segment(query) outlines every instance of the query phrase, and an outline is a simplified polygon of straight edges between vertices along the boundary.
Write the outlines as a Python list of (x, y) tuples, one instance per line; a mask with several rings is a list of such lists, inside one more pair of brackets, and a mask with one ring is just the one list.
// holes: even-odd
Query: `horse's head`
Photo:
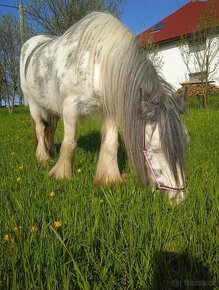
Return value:
[(144, 148), (142, 153), (144, 157), (147, 170), (150, 180), (156, 187), (160, 191), (165, 192), (168, 196), (170, 207), (175, 202), (177, 205), (185, 199), (185, 148), (188, 138), (188, 133), (186, 128), (182, 123), (179, 115), (185, 111), (185, 99), (186, 91), (183, 94), (177, 97), (172, 97), (169, 99), (156, 104), (152, 104), (155, 113), (155, 115), (150, 118), (146, 122), (144, 130)]

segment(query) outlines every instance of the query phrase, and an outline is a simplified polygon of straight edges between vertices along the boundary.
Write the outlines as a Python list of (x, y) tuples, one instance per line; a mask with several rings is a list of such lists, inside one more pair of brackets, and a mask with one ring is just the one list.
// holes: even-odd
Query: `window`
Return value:
[(164, 25), (164, 22), (160, 22), (158, 23), (152, 28), (151, 32), (156, 32), (161, 30)]
[(205, 71), (201, 72), (190, 73), (189, 76), (190, 81), (195, 82), (202, 82), (204, 77), (206, 73)]

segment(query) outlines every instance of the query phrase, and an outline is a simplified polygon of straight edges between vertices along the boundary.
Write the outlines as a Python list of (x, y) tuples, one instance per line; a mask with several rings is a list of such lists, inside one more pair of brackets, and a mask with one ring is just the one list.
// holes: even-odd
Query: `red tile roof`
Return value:
[[(183, 35), (186, 35), (191, 33), (194, 31), (198, 24), (203, 11), (209, 10), (210, 6), (208, 1), (190, 1), (190, 2), (156, 24), (162, 23), (164, 24), (159, 31), (153, 32), (153, 30), (156, 25), (154, 25), (145, 31), (141, 33), (137, 36), (144, 45), (149, 37), (153, 43), (160, 43), (170, 41)], [(219, 0), (215, 0), (215, 14), (219, 19)]]

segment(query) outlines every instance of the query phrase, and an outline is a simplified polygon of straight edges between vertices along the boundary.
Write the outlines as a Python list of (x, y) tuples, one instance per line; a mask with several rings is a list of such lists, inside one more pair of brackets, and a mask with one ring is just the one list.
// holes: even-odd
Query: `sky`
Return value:
[[(122, 8), (123, 12), (122, 18), (122, 22), (136, 34), (140, 33), (158, 22), (186, 4), (192, 0), (123, 0)], [(0, 6), (0, 14), (5, 14), (11, 12), (16, 15), (18, 15), (17, 9), (11, 9), (5, 8)], [(18, 0), (0, 0), (0, 4), (11, 5), (17, 5)], [(22, 1), (25, 3), (25, 0)]]
[(136, 34), (137, 34), (145, 30), (171, 14), (192, 0), (124, 0), (124, 13), (122, 17), (122, 22), (127, 26)]

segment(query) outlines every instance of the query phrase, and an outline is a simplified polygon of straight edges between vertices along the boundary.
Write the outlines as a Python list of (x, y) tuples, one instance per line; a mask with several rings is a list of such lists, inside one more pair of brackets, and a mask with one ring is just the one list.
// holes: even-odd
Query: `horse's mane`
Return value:
[(146, 184), (147, 180), (147, 170), (143, 156), (143, 133), (146, 122), (153, 122), (158, 123), (162, 148), (172, 171), (175, 175), (176, 181), (179, 180), (177, 166), (183, 175), (185, 164), (185, 143), (183, 129), (175, 101), (172, 95), (174, 90), (160, 77), (159, 77), (152, 64), (147, 58), (146, 53), (134, 35), (116, 19), (112, 16), (104, 13), (94, 12), (87, 16), (78, 23), (70, 28), (62, 37), (70, 39), (73, 34), (78, 33), (79, 37), (79, 41), (75, 58), (76, 63), (75, 68), (77, 75), (77, 70), (84, 55), (89, 51), (88, 72), (88, 85), (92, 87), (92, 77), (94, 73), (95, 63), (99, 63), (100, 69), (100, 93), (102, 101), (102, 106), (106, 115), (115, 119), (126, 148), (129, 160), (135, 172), (141, 183)]

